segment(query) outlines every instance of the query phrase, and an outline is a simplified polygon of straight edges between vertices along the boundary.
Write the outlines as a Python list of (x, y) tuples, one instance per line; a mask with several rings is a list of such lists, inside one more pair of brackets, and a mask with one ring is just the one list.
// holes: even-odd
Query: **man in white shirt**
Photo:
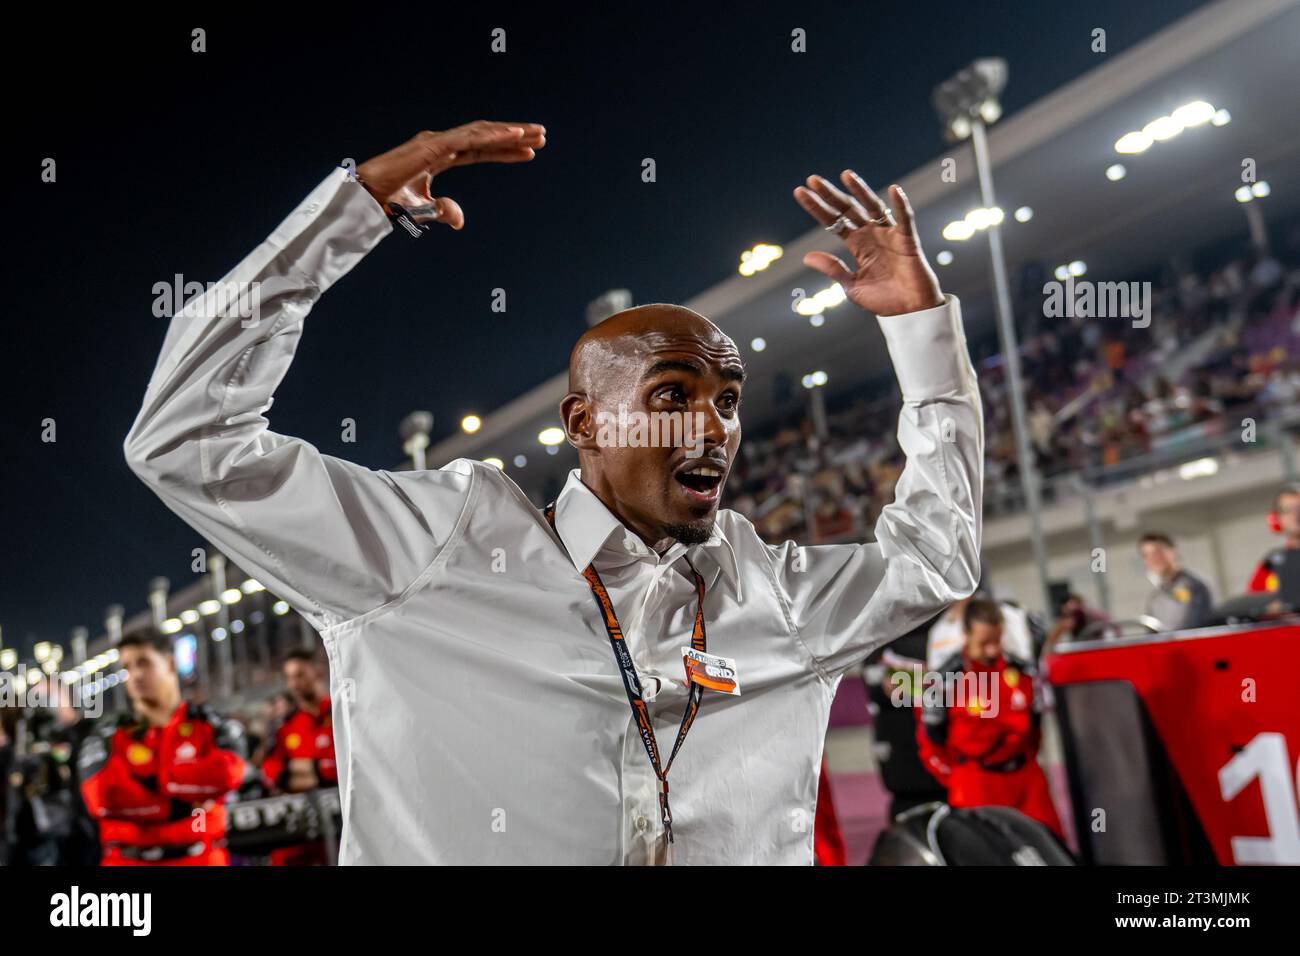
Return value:
[[(642, 306), (615, 316), (578, 343), (561, 417), (580, 461), (548, 516), (496, 467), (463, 459), (429, 471), (378, 472), (322, 454), (308, 443), (269, 431), (265, 413), (316, 301), (393, 229), (385, 209), (421, 223), (464, 224), (459, 205), (429, 192), (430, 178), (457, 164), (528, 161), (546, 141), (540, 125), (481, 122), (425, 134), (348, 172), (336, 169), (223, 283), (260, 289), (255, 321), (215, 306), (213, 292), (173, 319), (139, 417), (125, 443), (128, 462), (171, 509), (295, 607), (320, 633), (328, 652), (344, 824), (342, 863), (810, 863), (819, 761), (831, 701), (844, 670), (976, 587), (980, 529), (982, 414), (955, 298), (943, 296), (917, 242), (910, 206), (896, 187), (893, 212), (852, 173), (844, 172), (845, 192), (816, 176), (794, 191), (796, 200), (850, 248), (855, 269), (820, 251), (804, 262), (843, 285), (848, 299), (877, 315), (903, 392), (898, 439), (909, 461), (868, 545), (766, 546), (747, 520), (717, 504), (739, 444), (743, 371), (735, 345), (706, 319), (678, 306)], [(622, 405), (639, 414), (673, 410), (701, 424), (691, 445), (632, 447), (603, 438), (598, 424)]]

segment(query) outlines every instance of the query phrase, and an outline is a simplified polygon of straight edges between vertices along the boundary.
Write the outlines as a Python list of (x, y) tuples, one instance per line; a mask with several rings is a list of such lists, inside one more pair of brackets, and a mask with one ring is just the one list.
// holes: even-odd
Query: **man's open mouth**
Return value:
[(680, 467), (673, 476), (676, 480), (695, 501), (711, 503), (719, 497), (722, 483), (726, 472), (725, 466), (711, 460), (703, 459), (696, 461), (692, 461)]

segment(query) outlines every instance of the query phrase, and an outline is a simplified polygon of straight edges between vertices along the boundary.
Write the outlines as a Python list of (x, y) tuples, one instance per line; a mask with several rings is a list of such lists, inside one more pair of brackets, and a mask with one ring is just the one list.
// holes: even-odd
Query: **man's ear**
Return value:
[(570, 444), (579, 450), (591, 450), (597, 447), (598, 424), (596, 420), (596, 415), (587, 394), (582, 392), (569, 392), (560, 403), (560, 412), (567, 438)]

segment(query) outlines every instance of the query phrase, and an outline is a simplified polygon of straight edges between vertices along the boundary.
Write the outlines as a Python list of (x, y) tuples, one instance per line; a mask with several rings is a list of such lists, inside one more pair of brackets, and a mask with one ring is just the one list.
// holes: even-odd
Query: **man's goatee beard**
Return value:
[(667, 535), (686, 545), (696, 545), (705, 543), (711, 538), (714, 522), (713, 518), (689, 524), (666, 525), (665, 530)]

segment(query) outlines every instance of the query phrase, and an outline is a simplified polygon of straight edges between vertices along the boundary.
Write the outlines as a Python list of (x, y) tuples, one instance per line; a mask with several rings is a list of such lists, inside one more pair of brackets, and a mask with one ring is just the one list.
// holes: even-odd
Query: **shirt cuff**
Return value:
[(344, 276), (394, 228), (383, 209), (360, 182), (354, 179), (344, 167), (333, 170), (270, 235), (269, 242), (276, 249), (291, 252), (296, 270), (307, 277), (323, 292)]
[(918, 402), (956, 394), (968, 394), (978, 390), (970, 362), (961, 318), (960, 301), (954, 296), (946, 293), (943, 305), (915, 312), (878, 318), (905, 402)]

